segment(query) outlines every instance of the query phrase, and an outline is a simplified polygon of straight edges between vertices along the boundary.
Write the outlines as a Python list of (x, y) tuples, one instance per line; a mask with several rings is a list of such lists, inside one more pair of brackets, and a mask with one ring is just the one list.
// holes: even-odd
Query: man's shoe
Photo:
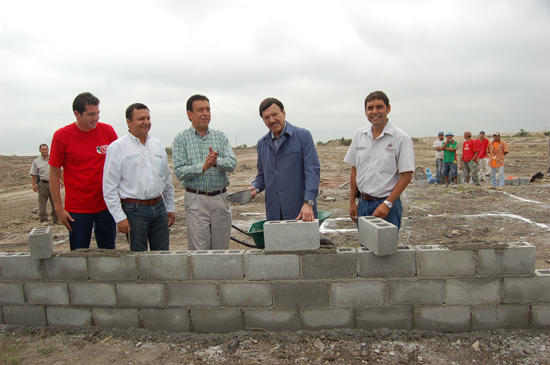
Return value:
[(444, 185), (445, 188), (448, 188), (449, 186), (448, 182), (447, 184)]
[(455, 184), (454, 187), (455, 189), (458, 188), (458, 184)]
[(47, 221), (43, 221), (45, 222), (41, 222), (40, 225), (43, 226), (49, 226), (49, 222)]

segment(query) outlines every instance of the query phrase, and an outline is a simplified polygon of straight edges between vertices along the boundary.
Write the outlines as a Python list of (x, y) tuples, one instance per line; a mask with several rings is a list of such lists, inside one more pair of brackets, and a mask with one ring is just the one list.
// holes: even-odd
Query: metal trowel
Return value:
[(231, 202), (239, 204), (244, 204), (248, 203), (251, 199), (251, 193), (253, 193), (249, 190), (244, 190), (242, 191), (226, 195), (228, 196), (225, 198)]

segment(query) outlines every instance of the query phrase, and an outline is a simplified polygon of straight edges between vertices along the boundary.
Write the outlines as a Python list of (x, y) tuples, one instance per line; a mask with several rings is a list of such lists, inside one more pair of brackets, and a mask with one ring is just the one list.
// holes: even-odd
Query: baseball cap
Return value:
[(485, 134), (485, 132), (484, 131), (480, 131), (479, 134)]
[(444, 132), (440, 131), (438, 134), (438, 137), (440, 135), (444, 135)]
[(447, 136), (453, 136), (455, 135), (451, 132), (448, 132), (444, 135)]
[(492, 135), (495, 136), (495, 135), (500, 136), (500, 133), (499, 132), (496, 132)]

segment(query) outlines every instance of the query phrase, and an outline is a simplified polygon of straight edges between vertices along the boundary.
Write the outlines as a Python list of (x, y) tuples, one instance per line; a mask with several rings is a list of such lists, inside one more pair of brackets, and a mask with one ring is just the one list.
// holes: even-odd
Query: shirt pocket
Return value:
[(384, 151), (380, 160), (379, 165), (379, 171), (383, 173), (392, 173), (392, 174), (397, 172), (397, 163), (394, 151)]

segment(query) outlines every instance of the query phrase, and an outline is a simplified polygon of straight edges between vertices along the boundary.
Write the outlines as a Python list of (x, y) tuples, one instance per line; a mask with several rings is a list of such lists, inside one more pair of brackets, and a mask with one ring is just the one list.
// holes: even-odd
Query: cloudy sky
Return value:
[(311, 131), (316, 142), (342, 137), (351, 138), (355, 130), (367, 123), (363, 106), (365, 96), (371, 91), (382, 90), (388, 94), (392, 105), (390, 120), (414, 137), (433, 136), (440, 130), (462, 134), (465, 130), (494, 132), (541, 131), (550, 129), (550, 4), (547, 0), (508, 1), (504, 0), (378, 1), (363, 0), (317, 1), (220, 1), (150, 0), (30, 1), (4, 1), (0, 15), (0, 107), (2, 122), (0, 155), (35, 155), (40, 143), (50, 143), (54, 130), (75, 121), (71, 106), (74, 97), (81, 92), (90, 91), (100, 99), (101, 121), (113, 125), (120, 136), (126, 133), (124, 110), (133, 102), (142, 102), (150, 107), (153, 125), (150, 133), (169, 147), (175, 135), (190, 125), (185, 113), (185, 103), (189, 96), (199, 92), (210, 97), (212, 112), (211, 127), (225, 132), (232, 145), (253, 144), (268, 131), (258, 115), (258, 104), (266, 97), (277, 97), (284, 103), (288, 121)]

